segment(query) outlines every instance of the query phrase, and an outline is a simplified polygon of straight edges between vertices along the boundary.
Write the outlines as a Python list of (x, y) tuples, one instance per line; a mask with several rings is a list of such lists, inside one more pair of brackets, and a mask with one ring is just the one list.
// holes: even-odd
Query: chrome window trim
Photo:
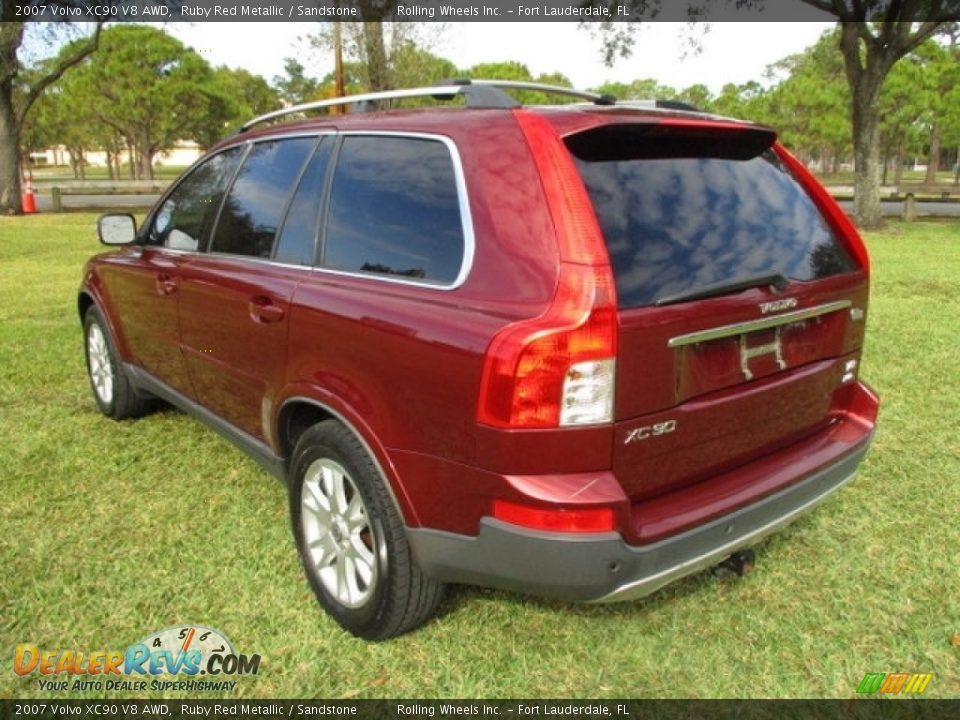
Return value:
[[(454, 170), (463, 237), (463, 256), (459, 272), (453, 281), (447, 284), (425, 280), (413, 280), (377, 273), (365, 273), (340, 270), (319, 265), (312, 267), (315, 272), (339, 276), (369, 279), (396, 284), (445, 291), (455, 290), (464, 284), (472, 269), (475, 253), (475, 240), (472, 217), (461, 157), (458, 148), (451, 138), (437, 134), (398, 131), (362, 130), (341, 131), (340, 136), (397, 137), (436, 141), (445, 145), (450, 155)], [(335, 181), (336, 164), (333, 169)]]
[[(246, 139), (242, 142), (230, 145), (200, 159), (184, 173), (184, 177), (202, 162), (232, 148), (272, 140), (301, 137), (338, 136), (350, 136), (399, 137), (439, 141), (446, 146), (454, 169), (464, 246), (460, 270), (451, 284), (436, 283), (425, 280), (414, 280), (375, 273), (363, 273), (339, 270), (318, 265), (304, 265), (276, 262), (270, 258), (266, 258), (213, 251), (195, 251), (180, 250), (154, 245), (145, 246), (153, 250), (158, 250), (184, 256), (205, 256), (256, 262), (279, 267), (307, 270), (315, 273), (374, 280), (387, 283), (445, 291), (455, 290), (464, 284), (472, 268), (475, 256), (475, 239), (468, 195), (462, 161), (457, 146), (450, 137), (437, 134), (399, 131), (357, 130), (338, 132), (331, 129), (290, 134), (278, 133)], [(161, 199), (158, 205), (180, 184), (175, 183)], [(235, 172), (239, 172), (247, 153), (243, 154)], [(217, 209), (218, 216), (213, 224), (215, 229), (221, 208)], [(232, 178), (228, 188), (232, 186)]]
[(760, 330), (773, 328), (850, 308), (852, 304), (850, 300), (840, 300), (775, 316), (717, 327), (673, 337), (667, 343), (668, 347), (673, 348), (724, 338), (738, 336), (743, 334)]

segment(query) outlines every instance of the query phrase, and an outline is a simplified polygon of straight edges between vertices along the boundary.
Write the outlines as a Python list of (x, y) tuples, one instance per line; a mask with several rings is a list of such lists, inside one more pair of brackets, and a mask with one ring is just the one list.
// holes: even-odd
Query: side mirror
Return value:
[(113, 246), (131, 244), (136, 240), (136, 225), (134, 217), (129, 214), (110, 214), (101, 216), (98, 220), (97, 227), (99, 239), (102, 244)]

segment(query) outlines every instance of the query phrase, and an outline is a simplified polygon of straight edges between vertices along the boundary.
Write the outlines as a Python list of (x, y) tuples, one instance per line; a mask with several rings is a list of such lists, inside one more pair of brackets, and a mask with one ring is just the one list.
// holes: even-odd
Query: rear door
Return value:
[(847, 362), (859, 355), (868, 282), (839, 237), (777, 155), (772, 132), (759, 128), (700, 127), (685, 125), (611, 125), (567, 139), (592, 199), (605, 236), (617, 284), (620, 327), (615, 418), (614, 471), (630, 497), (640, 500), (694, 484), (804, 438), (831, 423), (831, 396), (846, 377)]
[(317, 219), (329, 150), (319, 136), (262, 140), (253, 144), (225, 198), (207, 252), (192, 258), (182, 269), (180, 312), (182, 346), (199, 403), (254, 437), (267, 440), (264, 414), (271, 398), (283, 384), (290, 302), (297, 285), (308, 275), (314, 258)]

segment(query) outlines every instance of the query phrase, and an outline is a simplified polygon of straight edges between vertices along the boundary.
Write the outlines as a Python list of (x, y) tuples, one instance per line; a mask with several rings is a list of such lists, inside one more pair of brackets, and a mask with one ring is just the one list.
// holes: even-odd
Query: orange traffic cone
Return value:
[(37, 209), (35, 193), (35, 189), (33, 185), (32, 178), (26, 178), (24, 181), (22, 193), (22, 213), (29, 214), (37, 213)]

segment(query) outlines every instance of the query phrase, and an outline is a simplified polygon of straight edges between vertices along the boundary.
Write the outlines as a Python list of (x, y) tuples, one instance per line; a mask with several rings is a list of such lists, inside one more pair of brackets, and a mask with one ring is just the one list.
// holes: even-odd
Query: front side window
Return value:
[(242, 153), (242, 147), (233, 147), (206, 160), (191, 171), (167, 197), (154, 217), (148, 235), (148, 244), (161, 245), (174, 250), (199, 251), (227, 185), (235, 170)]
[(254, 144), (242, 165), (223, 205), (210, 248), (214, 252), (270, 258), (276, 233), (294, 186), (310, 151), (317, 142), (315, 136), (263, 142)]
[(440, 141), (422, 138), (379, 136), (346, 136), (337, 160), (331, 192), (323, 256), (323, 266), (343, 271), (379, 274), (443, 284), (452, 284), (458, 278), (464, 257), (465, 239), (455, 172), (450, 150)]

